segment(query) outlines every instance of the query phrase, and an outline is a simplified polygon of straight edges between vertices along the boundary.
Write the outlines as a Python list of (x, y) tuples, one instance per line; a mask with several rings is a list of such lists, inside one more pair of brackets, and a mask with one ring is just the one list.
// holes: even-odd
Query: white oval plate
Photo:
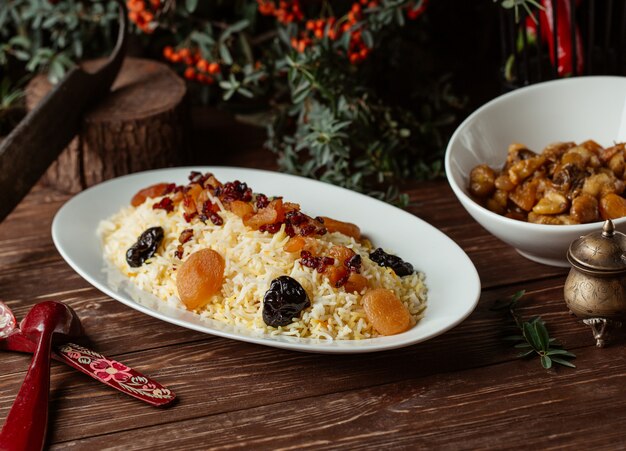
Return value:
[[(459, 246), (441, 232), (420, 219), (402, 210), (367, 196), (328, 184), (295, 176), (260, 170), (225, 167), (202, 167), (198, 168), (170, 168), (133, 174), (108, 181), (88, 189), (69, 200), (57, 213), (52, 224), (52, 237), (59, 252), (69, 265), (88, 282), (106, 294), (132, 308), (172, 324), (222, 337), (280, 348), (307, 352), (330, 353), (363, 353), (398, 348), (424, 341), (443, 333), (457, 325), (473, 311), (478, 301), (481, 289), (478, 274), (472, 262)], [(270, 196), (282, 195), (287, 200), (301, 204), (305, 212), (314, 215), (328, 216), (358, 224), (363, 232), (374, 244), (396, 253), (426, 275), (428, 297), (425, 317), (412, 329), (397, 335), (361, 340), (342, 340), (328, 341), (287, 337), (277, 337), (259, 334), (210, 320), (173, 306), (133, 287), (121, 273), (106, 263), (102, 255), (100, 240), (96, 234), (98, 223), (129, 203), (132, 195), (142, 188), (158, 182), (174, 182), (184, 185), (191, 170), (214, 173), (220, 181), (242, 180), (256, 191)]]

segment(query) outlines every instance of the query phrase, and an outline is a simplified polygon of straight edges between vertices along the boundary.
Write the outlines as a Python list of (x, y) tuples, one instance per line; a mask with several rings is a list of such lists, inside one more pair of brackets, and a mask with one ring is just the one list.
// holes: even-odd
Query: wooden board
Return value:
[[(445, 180), (411, 185), (411, 212), (444, 231), (466, 251), (477, 267), (484, 287), (478, 307), (464, 323), (438, 338), (404, 349), (368, 355), (334, 356), (297, 353), (228, 340), (190, 331), (146, 316), (104, 296), (74, 273), (55, 252), (48, 229), (55, 211), (70, 197), (39, 185), (0, 227), (0, 294), (21, 318), (35, 302), (50, 299), (64, 300), (78, 312), (94, 348), (160, 380), (179, 394), (179, 401), (168, 409), (155, 409), (118, 393), (56, 362), (52, 368), (50, 441), (51, 449), (286, 449), (316, 448), (376, 449), (581, 448), (617, 449), (626, 446), (626, 394), (624, 336), (606, 350), (596, 349), (590, 330), (568, 314), (561, 296), (567, 270), (531, 263), (477, 225), (457, 202)], [(506, 316), (490, 309), (494, 302), (522, 289), (528, 290), (520, 312), (526, 317), (542, 315), (552, 335), (578, 354), (577, 369), (558, 368), (545, 371), (536, 360), (517, 360), (514, 349), (502, 339), (508, 332)], [(4, 353), (0, 357), (0, 422), (5, 418), (30, 361), (27, 355)], [(247, 151), (224, 156), (222, 162), (253, 167), (272, 167), (273, 155), (252, 147)]]

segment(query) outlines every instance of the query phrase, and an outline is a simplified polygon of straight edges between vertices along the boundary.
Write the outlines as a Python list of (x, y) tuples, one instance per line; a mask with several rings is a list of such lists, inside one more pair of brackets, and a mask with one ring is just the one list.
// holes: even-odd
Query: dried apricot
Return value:
[(356, 273), (351, 273), (344, 287), (346, 292), (351, 293), (355, 292), (359, 293), (368, 286), (368, 281), (366, 277), (360, 274)]
[(340, 221), (327, 217), (322, 217), (323, 223), (328, 232), (339, 232), (345, 235), (352, 237), (356, 240), (359, 240), (361, 235), (359, 227), (357, 225), (347, 222)]
[(202, 249), (190, 255), (188, 258), (177, 271), (176, 283), (179, 296), (189, 311), (202, 307), (209, 301), (210, 297), (217, 293), (221, 288), (223, 283), (225, 263), (223, 257), (217, 252), (211, 249)]
[(299, 236), (294, 236), (287, 241), (283, 248), (287, 252), (299, 252), (305, 250), (313, 253), (317, 253), (318, 249), (318, 242), (315, 238)]
[(259, 209), (255, 214), (247, 218), (244, 218), (244, 224), (252, 229), (257, 230), (262, 226), (276, 223), (284, 221), (285, 215), (282, 204), (282, 199), (273, 199), (267, 207)]
[(153, 198), (162, 196), (166, 194), (170, 188), (170, 184), (166, 183), (158, 183), (142, 189), (135, 194), (131, 200), (131, 205), (136, 207), (144, 203), (147, 198)]
[(326, 266), (324, 269), (324, 273), (328, 277), (329, 281), (332, 286), (337, 288), (344, 284), (347, 279), (348, 274), (348, 270), (343, 266)]
[(344, 246), (334, 245), (329, 251), (329, 256), (337, 260), (343, 265), (345, 261), (349, 260), (351, 258), (355, 255), (354, 251)]
[(408, 310), (392, 290), (377, 288), (376, 289), (368, 290), (362, 298), (362, 302), (366, 316), (376, 331), (382, 335), (394, 335), (406, 331), (410, 325), (410, 314)]
[(236, 215), (243, 219), (250, 216), (254, 213), (254, 208), (251, 203), (238, 200), (230, 202), (229, 206), (230, 210)]

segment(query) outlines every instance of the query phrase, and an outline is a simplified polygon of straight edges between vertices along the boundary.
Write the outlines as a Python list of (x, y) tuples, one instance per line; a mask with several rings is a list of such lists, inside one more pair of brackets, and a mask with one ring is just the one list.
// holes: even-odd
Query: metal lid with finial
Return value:
[(626, 273), (626, 235), (616, 230), (613, 223), (610, 219), (606, 220), (601, 231), (591, 233), (581, 237), (573, 241), (570, 246), (567, 255), (569, 262), (578, 269), (584, 272), (596, 275), (613, 275), (622, 273)]

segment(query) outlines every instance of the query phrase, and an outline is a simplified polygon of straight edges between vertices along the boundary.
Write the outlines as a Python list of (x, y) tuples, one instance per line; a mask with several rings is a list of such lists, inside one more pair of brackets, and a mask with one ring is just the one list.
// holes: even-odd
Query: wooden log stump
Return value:
[[(47, 171), (43, 178), (44, 183), (64, 191), (74, 193), (105, 180), (134, 172), (182, 164), (188, 159), (185, 150), (185, 128), (188, 121), (188, 114), (185, 103), (186, 86), (183, 80), (164, 64), (151, 60), (127, 58), (108, 96), (84, 115), (80, 132)], [(28, 84), (26, 92), (26, 105), (30, 112), (52, 87), (45, 76), (37, 76)], [(104, 60), (92, 60), (81, 64), (86, 70), (94, 70)]]

